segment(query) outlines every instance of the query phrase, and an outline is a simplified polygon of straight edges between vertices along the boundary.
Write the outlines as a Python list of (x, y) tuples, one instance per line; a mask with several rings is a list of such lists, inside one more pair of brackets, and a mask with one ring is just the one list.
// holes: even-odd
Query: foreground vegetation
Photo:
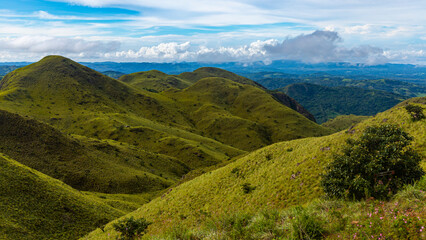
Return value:
[(162, 234), (150, 237), (150, 239), (179, 239), (183, 240), (212, 239), (261, 239), (265, 240), (270, 239), (401, 239), (424, 239), (426, 235), (425, 229), (426, 223), (426, 177), (413, 186), (408, 186), (389, 201), (380, 201), (373, 198), (357, 202), (336, 200), (316, 200), (305, 206), (297, 206), (282, 210), (264, 208), (254, 213), (237, 212), (207, 219), (199, 228), (189, 228), (184, 225), (177, 224)]

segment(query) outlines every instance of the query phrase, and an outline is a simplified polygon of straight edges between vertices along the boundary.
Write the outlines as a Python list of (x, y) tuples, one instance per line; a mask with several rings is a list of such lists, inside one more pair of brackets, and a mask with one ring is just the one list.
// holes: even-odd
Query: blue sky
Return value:
[(262, 61), (266, 63), (276, 59), (288, 59), (312, 62), (344, 61), (371, 64), (378, 64), (388, 62), (422, 64), (426, 64), (426, 0), (420, 0), (275, 0), (155, 0), (13, 0), (0, 0), (0, 61), (36, 61), (48, 54), (60, 54), (78, 61), (167, 62), (194, 61), (219, 62), (228, 61)]

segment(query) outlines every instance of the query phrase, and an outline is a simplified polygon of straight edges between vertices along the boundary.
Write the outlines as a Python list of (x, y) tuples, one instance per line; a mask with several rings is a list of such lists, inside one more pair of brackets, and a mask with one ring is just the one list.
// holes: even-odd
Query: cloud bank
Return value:
[(97, 41), (74, 38), (29, 37), (9, 38), (0, 39), (0, 51), (20, 53), (32, 53), (33, 56), (37, 55), (42, 56), (50, 54), (60, 54), (80, 60), (89, 60), (94, 61), (98, 60), (123, 61), (168, 62), (196, 61), (201, 62), (227, 62), (231, 61), (246, 62), (261, 61), (268, 62), (279, 59), (296, 60), (312, 63), (344, 61), (373, 64), (388, 62), (388, 56), (383, 49), (367, 45), (348, 48), (342, 45), (343, 40), (336, 31), (318, 31), (308, 34), (304, 34), (291, 38), (287, 38), (281, 41), (274, 39), (256, 41), (249, 44), (235, 47), (222, 46), (214, 48), (192, 43), (188, 41), (179, 43), (175, 42), (162, 43), (151, 46), (143, 46), (138, 49), (122, 49), (119, 41)]

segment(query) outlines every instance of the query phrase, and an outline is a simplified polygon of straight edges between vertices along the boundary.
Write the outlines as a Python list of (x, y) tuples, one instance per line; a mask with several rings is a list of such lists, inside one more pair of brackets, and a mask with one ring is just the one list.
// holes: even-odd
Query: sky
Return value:
[(426, 0), (212, 0), (40, 0), (0, 0), (0, 62), (36, 61), (47, 55), (61, 55), (77, 61), (154, 62), (245, 62), (262, 61), (267, 64), (274, 60), (297, 60), (310, 63), (331, 62), (346, 62), (367, 64), (406, 63), (421, 65), (426, 65)]

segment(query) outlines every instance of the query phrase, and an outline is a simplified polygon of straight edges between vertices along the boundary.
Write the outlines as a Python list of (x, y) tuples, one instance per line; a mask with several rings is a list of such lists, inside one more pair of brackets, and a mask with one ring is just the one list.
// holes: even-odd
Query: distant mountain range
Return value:
[[(268, 72), (276, 72), (299, 75), (302, 74), (326, 73), (330, 75), (341, 76), (357, 80), (368, 79), (380, 79), (384, 78), (398, 80), (426, 85), (426, 66), (419, 66), (408, 64), (396, 64), (370, 65), (343, 63), (320, 63), (314, 64), (295, 61), (283, 60), (278, 60), (268, 64), (262, 62), (242, 63), (237, 62), (217, 63), (187, 62), (175, 63), (153, 63), (145, 62), (139, 63), (125, 62), (121, 63), (113, 62), (83, 62), (82, 64), (100, 72), (112, 71), (119, 72), (126, 74), (155, 69), (170, 74), (177, 74), (194, 70), (203, 67), (213, 67), (220, 68), (257, 80), (250, 75), (251, 73)], [(8, 63), (0, 63), (0, 76), (5, 75), (6, 71), (2, 70), (1, 66), (24, 66), (31, 63), (26, 62), (13, 62)]]

